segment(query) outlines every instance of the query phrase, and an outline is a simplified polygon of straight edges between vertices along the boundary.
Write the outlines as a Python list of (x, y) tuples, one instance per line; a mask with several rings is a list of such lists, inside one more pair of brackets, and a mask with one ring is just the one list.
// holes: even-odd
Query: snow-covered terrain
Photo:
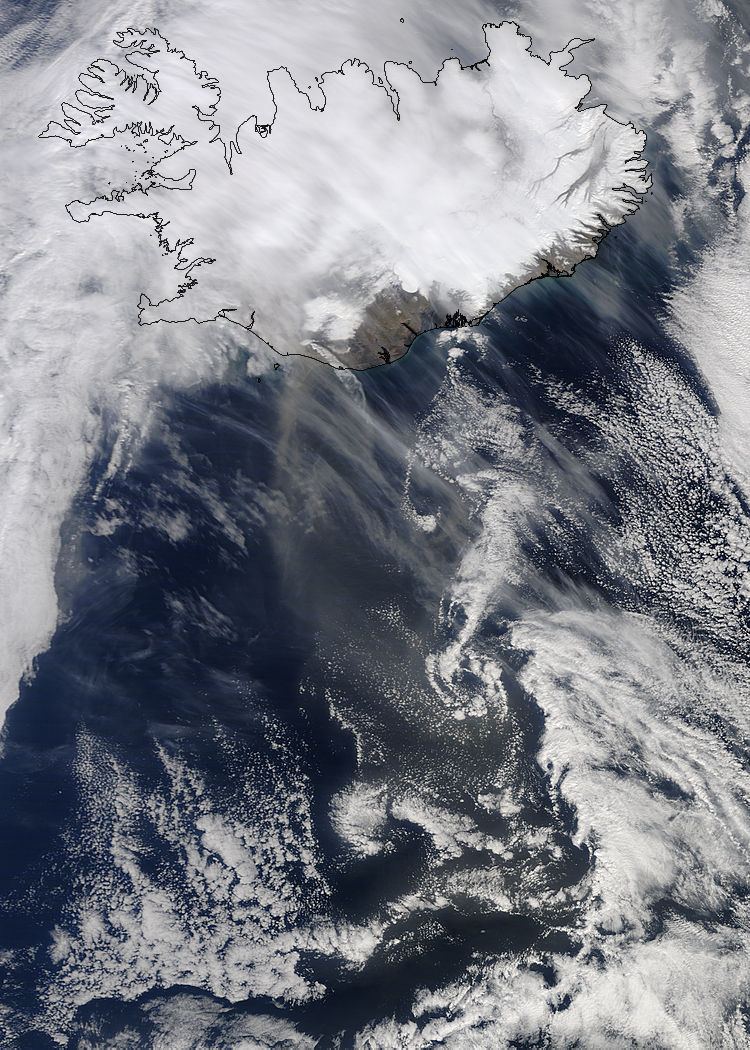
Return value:
[(272, 120), (248, 114), (236, 129), (222, 118), (221, 70), (210, 76), (155, 30), (128, 30), (114, 38), (120, 55), (95, 61), (80, 78), (80, 87), (44, 133), (77, 147), (94, 145), (100, 196), (71, 202), (67, 210), (78, 223), (113, 214), (146, 218), (158, 235), (152, 277), (140, 303), (139, 322), (230, 319), (249, 328), (282, 354), (304, 354), (359, 369), (400, 358), (417, 334), (452, 317), (477, 319), (518, 285), (547, 272), (566, 273), (595, 250), (601, 236), (637, 208), (649, 184), (641, 154), (646, 136), (608, 116), (603, 107), (581, 108), (590, 81), (565, 75), (578, 40), (545, 62), (530, 53), (531, 44), (512, 23), (484, 26), (488, 58), (468, 67), (450, 57), (427, 82), (409, 64), (386, 62), (381, 76), (355, 56), (334, 72), (321, 71), (310, 84), (297, 84), (293, 65), (266, 71)]

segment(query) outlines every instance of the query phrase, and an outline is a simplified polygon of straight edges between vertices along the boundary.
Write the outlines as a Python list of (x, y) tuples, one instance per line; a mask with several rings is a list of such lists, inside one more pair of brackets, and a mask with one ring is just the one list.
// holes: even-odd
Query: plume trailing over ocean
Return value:
[(288, 4), (281, 27), (275, 5), (142, 3), (101, 7), (79, 0), (72, 5), (12, 4), (0, 31), (6, 116), (0, 422), (0, 677), (6, 711), (2, 762), (2, 961), (7, 970), (0, 1026), (11, 1048), (405, 1047), (748, 1047), (749, 678), (748, 229), (749, 25), (740, 5), (683, 0), (629, 0), (606, 11), (592, 1), (445, 4)]

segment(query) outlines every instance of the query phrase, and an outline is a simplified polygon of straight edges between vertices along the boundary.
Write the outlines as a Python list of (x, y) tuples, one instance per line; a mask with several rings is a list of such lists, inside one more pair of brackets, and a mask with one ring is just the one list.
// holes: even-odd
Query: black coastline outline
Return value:
[[(324, 87), (325, 78), (343, 74), (353, 66), (368, 71), (374, 87), (382, 89), (388, 97), (396, 120), (400, 121), (400, 96), (388, 77), (388, 67), (404, 67), (426, 84), (436, 85), (448, 63), (458, 63), (460, 70), (475, 69), (489, 64), (492, 52), (486, 30), (511, 25), (525, 42), (528, 56), (551, 67), (554, 57), (571, 56), (554, 68), (575, 80), (585, 79), (590, 83), (574, 110), (598, 109), (608, 119), (643, 136), (643, 147), (633, 152), (622, 168), (645, 179), (643, 192), (626, 183), (611, 187), (625, 209), (619, 222), (609, 223), (601, 213), (594, 213), (595, 229), (589, 236), (589, 243), (595, 250), (563, 270), (556, 269), (549, 260), (540, 260), (540, 271), (518, 284), (481, 314), (467, 319), (458, 309), (441, 324), (415, 333), (397, 360), (404, 358), (418, 338), (430, 331), (448, 331), (477, 325), (516, 290), (542, 277), (564, 277), (572, 275), (579, 264), (595, 257), (600, 243), (612, 229), (622, 224), (641, 207), (653, 183), (643, 156), (647, 146), (647, 134), (630, 121), (617, 121), (603, 104), (593, 107), (583, 105), (593, 86), (584, 73), (573, 77), (566, 69), (575, 59), (574, 51), (595, 39), (572, 38), (562, 49), (550, 52), (547, 59), (532, 52), (533, 42), (513, 19), (482, 24), (488, 56), (465, 66), (456, 56), (442, 61), (434, 79), (426, 79), (408, 62), (385, 61), (382, 76), (357, 57), (346, 60), (337, 68), (314, 76), (323, 102), (318, 106), (298, 84), (288, 67), (283, 64), (265, 72), (273, 109), (271, 124), (259, 124), (255, 113), (242, 120), (229, 137), (222, 137), (221, 126), (215, 119), (221, 100), (221, 85), (181, 49), (173, 46), (155, 27), (129, 28), (117, 32), (112, 41), (125, 52), (125, 61), (140, 72), (132, 73), (106, 57), (95, 59), (78, 78), (80, 86), (75, 92), (76, 104), (62, 102), (62, 121), (50, 121), (38, 138), (61, 138), (74, 148), (102, 138), (110, 138), (129, 132), (156, 138), (168, 150), (152, 166), (143, 170), (134, 184), (86, 202), (74, 200), (65, 207), (73, 222), (88, 222), (92, 216), (108, 214), (152, 221), (163, 256), (175, 254), (174, 271), (185, 275), (173, 296), (154, 302), (142, 291), (137, 308), (138, 326), (162, 323), (172, 324), (229, 322), (252, 334), (280, 357), (304, 357), (336, 369), (364, 371), (393, 363), (392, 353), (382, 346), (377, 361), (362, 368), (333, 363), (313, 354), (278, 350), (254, 330), (255, 309), (247, 326), (229, 315), (239, 307), (222, 307), (213, 317), (143, 320), (145, 310), (176, 301), (199, 282), (191, 270), (216, 261), (208, 257), (188, 258), (183, 250), (195, 242), (190, 236), (170, 244), (164, 232), (169, 224), (157, 211), (122, 212), (93, 206), (122, 201), (136, 191), (146, 196), (152, 188), (189, 191), (197, 173), (193, 167), (180, 179), (171, 179), (154, 170), (163, 161), (196, 144), (182, 136), (174, 127), (156, 128), (148, 122), (117, 123), (80, 142), (75, 141), (83, 126), (81, 116), (90, 127), (106, 123), (115, 107), (115, 98), (97, 89), (97, 82), (106, 88), (104, 73), (108, 66), (119, 78), (119, 86), (134, 93), (141, 91), (143, 104), (150, 106), (162, 94), (157, 73), (137, 62), (138, 53), (151, 56), (163, 50), (189, 64), (200, 88), (214, 91), (216, 98), (205, 109), (192, 105), (198, 120), (209, 125), (209, 143), (220, 141), (229, 175), (233, 174), (233, 159), (243, 153), (238, 139), (251, 120), (253, 132), (264, 138), (271, 134), (279, 111), (270, 76), (284, 72), (314, 113), (323, 111), (327, 103)], [(72, 211), (77, 204), (88, 213), (77, 219)], [(552, 175), (563, 158), (556, 158)]]

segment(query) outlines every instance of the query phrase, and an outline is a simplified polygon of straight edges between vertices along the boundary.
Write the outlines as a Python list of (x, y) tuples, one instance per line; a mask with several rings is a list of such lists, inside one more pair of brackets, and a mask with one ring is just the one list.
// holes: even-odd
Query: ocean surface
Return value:
[(654, 129), (647, 129), (655, 188), (640, 210), (568, 278), (542, 278), (515, 292), (477, 327), (424, 335), (397, 364), (355, 374), (292, 358), (270, 373), (248, 374), (241, 344), (223, 382), (163, 394), (150, 438), (128, 466), (112, 473), (106, 441), (65, 525), (56, 582), (64, 619), (7, 717), (0, 854), (6, 1041), (17, 1050), (135, 1048), (474, 1046), (742, 1046), (747, 1030), (749, 876), (747, 564), (750, 522), (746, 490), (722, 451), (713, 394), (690, 355), (668, 335), (667, 298), (695, 270), (713, 215), (677, 230), (669, 204), (680, 192)]

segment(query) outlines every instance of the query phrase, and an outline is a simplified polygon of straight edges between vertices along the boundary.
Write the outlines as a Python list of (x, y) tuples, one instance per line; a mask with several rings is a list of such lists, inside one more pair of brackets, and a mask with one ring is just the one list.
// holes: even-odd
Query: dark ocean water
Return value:
[[(669, 226), (670, 172), (663, 170), (645, 206), (569, 279), (545, 278), (517, 291), (479, 327), (448, 344), (429, 333), (398, 364), (351, 377), (305, 361), (287, 361), (259, 382), (239, 365), (224, 383), (165, 398), (158, 424), (131, 468), (107, 479), (105, 447), (67, 523), (57, 578), (66, 617), (7, 719), (0, 856), (9, 1046), (40, 1049), (66, 1037), (68, 1047), (233, 1047), (265, 1025), (280, 1045), (385, 1045), (383, 1034), (358, 1044), (356, 1033), (387, 1018), (406, 1024), (418, 990), (474, 981), (495, 959), (521, 960), (540, 987), (555, 988), (563, 965), (600, 951), (583, 933), (587, 896), (576, 891), (596, 868), (596, 841), (579, 839), (577, 810), (540, 756), (546, 711), (522, 674), (530, 655), (512, 634), (530, 610), (634, 613), (720, 655), (724, 644), (736, 655), (738, 639), (611, 554), (613, 543), (641, 522), (655, 561), (675, 513), (663, 493), (676, 490), (656, 447), (635, 457), (632, 436), (655, 426), (634, 378), (632, 345), (711, 421), (715, 408), (692, 363), (664, 334), (662, 296), (687, 270), (704, 242), (700, 228), (679, 244)], [(509, 546), (507, 522), (494, 536), (488, 507), (512, 509), (531, 487), (536, 500), (516, 519), (513, 570), (489, 556)], [(643, 941), (654, 940), (677, 907), (695, 924), (724, 921), (666, 897), (655, 902)], [(243, 864), (226, 844), (230, 825), (264, 888), (246, 905), (234, 894)], [(680, 528), (698, 537), (708, 528), (709, 478), (702, 493), (679, 505)], [(501, 678), (505, 701), (476, 717), (454, 706), (490, 690), (490, 662)], [(674, 801), (685, 789), (646, 768), (633, 776)], [(463, 591), (466, 552), (485, 543), (483, 569)], [(449, 676), (430, 674), (430, 654), (453, 653), (460, 655)], [(690, 723), (727, 728), (725, 715), (704, 710), (683, 716)], [(673, 397), (672, 434), (695, 435)], [(542, 1030), (517, 1038), (514, 1046), (548, 1046)], [(614, 408), (633, 428), (602, 425)], [(484, 605), (475, 616), (470, 597), (486, 586)], [(137, 922), (140, 963), (127, 953)], [(513, 807), (477, 802), (505, 793)], [(367, 788), (339, 819), (355, 785)], [(240, 958), (246, 976), (224, 977)], [(507, 892), (493, 889), (502, 870)]]

